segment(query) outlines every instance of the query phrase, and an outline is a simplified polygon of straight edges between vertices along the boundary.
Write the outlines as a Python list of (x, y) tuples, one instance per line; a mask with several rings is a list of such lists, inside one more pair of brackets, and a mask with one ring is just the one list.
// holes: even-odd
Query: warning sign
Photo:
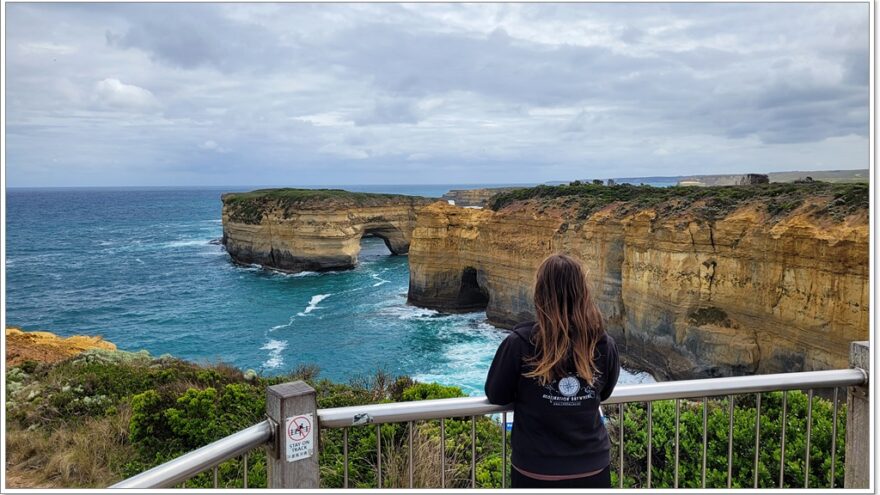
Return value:
[(312, 457), (314, 449), (313, 414), (306, 414), (286, 418), (286, 456), (287, 462), (293, 462), (302, 459)]

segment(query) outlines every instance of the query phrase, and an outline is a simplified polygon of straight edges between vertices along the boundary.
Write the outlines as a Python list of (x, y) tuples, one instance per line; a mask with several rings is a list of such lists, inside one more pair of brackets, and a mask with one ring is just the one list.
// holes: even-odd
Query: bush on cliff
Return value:
[[(302, 367), (280, 377), (260, 377), (223, 365), (200, 366), (170, 357), (153, 358), (144, 353), (91, 351), (61, 363), (11, 367), (7, 374), (7, 467), (30, 473), (39, 486), (104, 487), (263, 420), (266, 386), (302, 378), (317, 390), (319, 408), (338, 407), (381, 402), (462, 397), (461, 389), (378, 373), (343, 384), (319, 379), (315, 367)], [(476, 431), (476, 482), (478, 487), (499, 487), (501, 483), (501, 434), (497, 418), (481, 417), (445, 419), (446, 487), (470, 487), (471, 427)], [(381, 430), (383, 487), (409, 486), (409, 424), (385, 424), (348, 428), (349, 480), (350, 487), (376, 487), (377, 435)], [(440, 421), (413, 422), (413, 475), (415, 486), (440, 487), (441, 451)], [(673, 485), (674, 401), (653, 404), (653, 487)], [(701, 404), (682, 400), (680, 486), (700, 486), (702, 423)], [(646, 439), (645, 406), (631, 403), (625, 407), (625, 486), (646, 486)], [(751, 486), (754, 449), (754, 396), (736, 398), (733, 486)], [(789, 392), (786, 440), (786, 486), (803, 487), (803, 461), (806, 399), (802, 393)], [(780, 394), (765, 394), (762, 405), (760, 486), (773, 486), (778, 482)], [(811, 448), (811, 486), (827, 486), (830, 463), (831, 408), (827, 400), (814, 399)], [(727, 446), (727, 411), (724, 400), (710, 402), (707, 486), (726, 486)], [(342, 487), (345, 470), (341, 429), (321, 430), (320, 468), (324, 487)], [(221, 487), (242, 487), (243, 460), (234, 458), (217, 468)], [(248, 479), (251, 487), (266, 486), (266, 458), (260, 448), (248, 457)], [(843, 480), (845, 406), (840, 409), (837, 446), (837, 487)], [(211, 487), (214, 481), (209, 471), (187, 481), (186, 487)], [(616, 443), (617, 421), (614, 407), (608, 409), (610, 432)], [(615, 484), (618, 456), (613, 449)]]
[(259, 224), (264, 212), (273, 207), (280, 207), (287, 212), (310, 205), (325, 206), (329, 205), (362, 207), (367, 206), (380, 206), (395, 202), (399, 204), (411, 204), (418, 201), (425, 201), (425, 198), (398, 194), (353, 192), (340, 189), (315, 189), (278, 188), (274, 189), (263, 189), (239, 193), (229, 193), (222, 195), (221, 199), (232, 221), (250, 224)]
[(868, 183), (828, 183), (819, 181), (810, 183), (773, 183), (742, 186), (720, 186), (702, 187), (690, 186), (656, 187), (644, 185), (619, 184), (606, 186), (584, 183), (554, 186), (542, 185), (500, 193), (491, 198), (488, 205), (490, 209), (497, 211), (517, 202), (533, 200), (545, 205), (550, 204), (575, 211), (577, 219), (584, 220), (600, 209), (616, 203), (622, 213), (644, 208), (655, 208), (660, 215), (678, 213), (690, 208), (695, 215), (710, 221), (721, 218), (748, 202), (757, 201), (762, 202), (772, 218), (788, 213), (801, 206), (809, 198), (816, 198), (821, 204), (811, 212), (815, 215), (841, 219), (845, 216), (868, 208)]

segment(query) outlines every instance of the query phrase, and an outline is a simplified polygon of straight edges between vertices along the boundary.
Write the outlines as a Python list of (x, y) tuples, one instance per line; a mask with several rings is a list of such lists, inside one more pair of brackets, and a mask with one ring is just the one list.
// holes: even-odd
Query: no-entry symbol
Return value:
[(309, 413), (286, 418), (286, 457), (288, 462), (292, 462), (313, 456), (314, 438), (313, 425), (314, 423), (313, 414)]

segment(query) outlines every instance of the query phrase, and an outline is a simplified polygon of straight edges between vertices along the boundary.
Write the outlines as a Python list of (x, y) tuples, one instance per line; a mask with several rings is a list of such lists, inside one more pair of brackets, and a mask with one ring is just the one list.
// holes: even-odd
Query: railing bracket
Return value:
[(282, 438), (282, 432), (280, 431), (281, 425), (267, 415), (265, 417), (270, 425), (271, 436), (267, 443), (267, 455), (274, 459), (280, 459), (281, 451), (280, 439)]
[(358, 413), (353, 415), (352, 422), (352, 426), (362, 425), (369, 424), (373, 422), (373, 418), (367, 413)]

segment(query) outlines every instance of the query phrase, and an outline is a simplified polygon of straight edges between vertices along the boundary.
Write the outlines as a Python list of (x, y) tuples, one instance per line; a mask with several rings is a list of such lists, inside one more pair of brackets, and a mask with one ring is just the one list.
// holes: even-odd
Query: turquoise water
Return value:
[[(291, 275), (233, 265), (218, 240), (222, 234), (219, 195), (234, 188), (212, 189), (17, 189), (7, 190), (6, 323), (30, 330), (47, 330), (62, 335), (99, 334), (126, 350), (145, 349), (156, 355), (167, 353), (190, 360), (227, 363), (266, 374), (279, 374), (302, 364), (317, 364), (323, 377), (345, 380), (379, 370), (462, 387), (469, 394), (479, 394), (496, 347), (507, 333), (486, 323), (484, 313), (449, 315), (407, 305), (408, 258), (390, 255), (381, 239), (364, 239), (358, 267), (348, 271)], [(438, 196), (449, 189), (474, 186), (360, 186), (347, 189)], [(650, 377), (626, 374), (623, 381), (643, 381)]]

